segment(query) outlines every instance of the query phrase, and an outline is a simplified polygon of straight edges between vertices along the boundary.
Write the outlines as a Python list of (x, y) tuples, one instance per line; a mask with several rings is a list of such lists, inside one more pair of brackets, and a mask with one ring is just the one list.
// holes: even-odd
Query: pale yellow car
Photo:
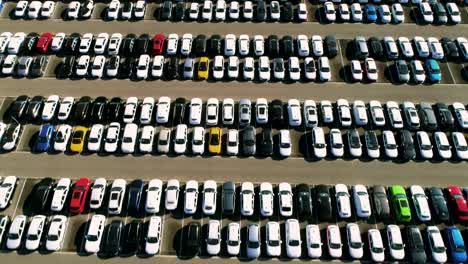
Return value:
[(207, 57), (201, 57), (199, 61), (198, 68), (198, 79), (203, 80), (207, 80), (209, 76), (209, 58)]
[(86, 136), (87, 133), (89, 129), (86, 127), (80, 126), (76, 126), (73, 131), (73, 133), (70, 146), (70, 150), (71, 152), (80, 153), (82, 152), (84, 148), (84, 144)]

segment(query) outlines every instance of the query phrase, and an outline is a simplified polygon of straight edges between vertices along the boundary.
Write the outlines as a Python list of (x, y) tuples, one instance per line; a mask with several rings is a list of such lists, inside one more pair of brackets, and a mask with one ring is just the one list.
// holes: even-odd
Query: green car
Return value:
[(394, 209), (397, 221), (402, 222), (410, 222), (411, 220), (411, 212), (405, 190), (402, 186), (396, 185), (389, 187), (389, 190), (392, 204)]

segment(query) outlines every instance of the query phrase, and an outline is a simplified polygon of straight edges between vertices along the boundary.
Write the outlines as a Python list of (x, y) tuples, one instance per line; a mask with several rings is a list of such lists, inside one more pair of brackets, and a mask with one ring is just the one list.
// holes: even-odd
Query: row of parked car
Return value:
[[(373, 5), (375, 4), (368, 4), (362, 5), (359, 3), (354, 3), (350, 5), (342, 3), (336, 8), (333, 2), (325, 2), (323, 5), (323, 12), (325, 21), (330, 23), (337, 22), (357, 22), (372, 23), (387, 24), (392, 23), (397, 24), (405, 22), (405, 13), (401, 3), (385, 4)], [(420, 2), (417, 6), (416, 11), (412, 14), (417, 24), (445, 24), (449, 23), (453, 24), (457, 24), (461, 23), (461, 15), (459, 7), (453, 2), (448, 2), (445, 5), (439, 2), (428, 3), (430, 2)]]
[(10, 105), (4, 119), (12, 119), (20, 123), (36, 123), (40, 121), (46, 122), (88, 124), (108, 123), (112, 122), (167, 125), (175, 125), (184, 123), (192, 125), (225, 126), (229, 127), (235, 125), (245, 126), (249, 125), (260, 126), (270, 124), (275, 127), (282, 128), (287, 124), (291, 127), (303, 127), (312, 128), (318, 126), (334, 128), (371, 127), (378, 129), (401, 130), (399, 129), (433, 131), (445, 131), (464, 130), (468, 128), (468, 111), (463, 103), (455, 102), (451, 104), (422, 102), (418, 104), (408, 101), (401, 103), (390, 101), (382, 103), (376, 100), (372, 100), (366, 103), (361, 100), (356, 100), (350, 103), (347, 99), (340, 99), (335, 102), (327, 100), (317, 101), (308, 99), (302, 102), (297, 99), (290, 99), (286, 102), (277, 99), (270, 101), (264, 98), (259, 98), (253, 101), (247, 98), (242, 98), (237, 102), (230, 98), (220, 100), (216, 98), (209, 98), (205, 104), (201, 98), (193, 98), (189, 100), (180, 97), (173, 100), (165, 95), (157, 99), (150, 97), (146, 97), (140, 100), (136, 97), (130, 97), (125, 100), (119, 97), (109, 99), (101, 96), (93, 99), (87, 95), (78, 99), (68, 96), (61, 99), (58, 95), (51, 95), (47, 99), (41, 96), (30, 97), (23, 95), (16, 98)]

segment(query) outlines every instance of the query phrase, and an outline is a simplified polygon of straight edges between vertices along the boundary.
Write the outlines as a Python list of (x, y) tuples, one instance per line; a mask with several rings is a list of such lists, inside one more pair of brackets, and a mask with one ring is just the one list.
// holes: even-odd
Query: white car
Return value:
[(261, 35), (255, 35), (253, 39), (253, 49), (255, 56), (260, 56), (264, 55), (265, 50), (264, 37)]
[(196, 210), (197, 210), (198, 198), (198, 193), (199, 195), (198, 188), (198, 182), (193, 180), (191, 180), (186, 183), (186, 186), (184, 192), (185, 195), (184, 200), (184, 213), (190, 215), (195, 214)]
[(468, 145), (465, 137), (463, 133), (459, 132), (453, 132), (452, 134), (452, 138), (453, 146), (454, 146), (457, 157), (462, 160), (467, 160), (468, 158)]
[(384, 130), (383, 132), (382, 130), (382, 137), (383, 145), (385, 153), (386, 156), (391, 159), (394, 159), (398, 157), (398, 147), (396, 142), (395, 137), (392, 131), (388, 130)]
[(348, 4), (342, 3), (343, 4), (339, 4), (338, 10), (339, 16), (340, 14), (340, 19), (344, 22), (348, 22), (351, 18), (350, 12)]
[(226, 2), (223, 0), (219, 0), (216, 2), (215, 13), (215, 20), (220, 21), (224, 21), (226, 18)]
[(143, 100), (142, 104), (141, 102), (140, 120), (140, 124), (147, 125), (148, 125), (151, 123), (153, 114), (153, 110), (155, 103), (155, 101), (153, 97), (145, 97)]
[(386, 122), (385, 123), (385, 118), (383, 110), (383, 108), (380, 102), (375, 100), (371, 100), (369, 103), (369, 107), (372, 119), (373, 122), (375, 126), (380, 127), (385, 126)]
[[(306, 21), (307, 19), (308, 13), (307, 8), (305, 3), (299, 3), (297, 10), (297, 15), (299, 20), (302, 21)], [(279, 13), (278, 15), (278, 21), (279, 19)]]
[(305, 100), (303, 106), (303, 111), (305, 122), (306, 127), (311, 128), (313, 128), (317, 126), (318, 124), (318, 115), (317, 108), (316, 104), (314, 100)]
[(418, 52), (418, 56), (422, 58), (426, 58), (429, 57), (430, 53), (429, 47), (428, 44), (424, 38), (419, 36), (415, 36), (413, 39), (414, 45), (415, 43), (416, 51)]
[(149, 125), (145, 126), (144, 126), (141, 131), (142, 131), (141, 134), (139, 141), (139, 148), (140, 152), (145, 153), (151, 153), (153, 149), (154, 133), (155, 129), (153, 126)]
[(264, 182), (260, 184), (259, 198), (260, 200), (260, 211), (261, 215), (265, 217), (272, 216), (273, 214), (273, 207), (274, 209), (273, 200), (273, 195), (274, 197), (273, 191), (273, 187), (270, 183), (266, 182)]
[(104, 139), (104, 150), (108, 153), (112, 153), (117, 151), (117, 146), (119, 142), (120, 128), (120, 123), (116, 122), (112, 122), (107, 129), (106, 133), (106, 137)]
[(304, 60), (304, 74), (306, 79), (311, 80), (316, 80), (317, 70), (317, 69), (315, 65), (315, 60), (311, 57), (306, 57)]
[(209, 220), (208, 225), (208, 233), (206, 241), (207, 248), (207, 253), (212, 256), (215, 255), (219, 254), (221, 246), (221, 232), (220, 221), (216, 220)]
[(412, 198), (413, 203), (415, 207), (417, 215), (419, 220), (423, 222), (426, 222), (431, 220), (431, 214), (430, 210), (427, 196), (425, 194), (424, 190), (421, 186), (417, 185), (412, 185), (411, 187), (410, 185), (410, 190)]
[(117, 179), (113, 181), (110, 191), (108, 206), (108, 213), (111, 215), (118, 215), (121, 213), (122, 209), (123, 201), (125, 196), (126, 188), (126, 181), (122, 179)]
[(422, 17), (424, 22), (429, 24), (434, 22), (434, 19), (433, 12), (429, 4), (430, 3), (424, 2), (420, 3), (419, 4), (419, 11)]
[(293, 196), (292, 189), (290, 184), (285, 182), (283, 182), (279, 184), (278, 189), (278, 197), (280, 213), (282, 216), (287, 217), (291, 216), (293, 211)]
[(240, 198), (240, 202), (241, 214), (244, 216), (249, 216), (253, 215), (254, 211), (254, 187), (252, 183), (250, 182), (243, 182), (241, 186)]
[(42, 2), (38, 1), (31, 1), (28, 6), (28, 18), (33, 19), (35, 19), (39, 17), (39, 13), (41, 8), (42, 8)]
[(188, 56), (190, 53), (192, 49), (193, 37), (193, 35), (189, 33), (187, 33), (182, 36), (181, 45), (180, 51), (182, 55)]
[(11, 202), (11, 198), (16, 187), (17, 180), (17, 176), (8, 176), (3, 179), (3, 180), (0, 186), (0, 209), (5, 209), (10, 203)]
[(148, 76), (148, 74), (150, 62), (150, 56), (146, 54), (140, 55), (138, 62), (136, 66), (136, 75), (137, 79), (141, 79), (139, 80), (146, 79)]
[(205, 0), (202, 7), (202, 20), (205, 21), (211, 21), (212, 17), (213, 8), (213, 4), (211, 0)]
[(93, 63), (91, 67), (91, 76), (96, 78), (100, 78), (103, 76), (104, 68), (104, 67), (106, 60), (105, 56), (101, 55), (99, 55), (94, 58)]
[(340, 158), (343, 157), (344, 153), (344, 147), (342, 135), (340, 130), (335, 128), (334, 128), (329, 131), (330, 142), (330, 147), (332, 155), (336, 158)]
[(154, 78), (161, 78), (163, 73), (165, 58), (164, 60), (164, 56), (160, 55), (154, 56), (151, 68), (151, 76)]
[(348, 223), (346, 226), (346, 230), (348, 245), (348, 250), (350, 254), (351, 257), (356, 260), (361, 259), (363, 256), (363, 244), (359, 227), (359, 225), (355, 223)]
[(4, 140), (6, 139), (5, 137), (2, 139), (3, 143), (3, 150), (9, 151), (14, 149), (17, 143), (19, 136), (20, 131), (21, 129), (21, 125), (10, 124), (7, 129), (8, 130), (13, 130), (11, 138), (8, 138), (8, 140)]
[(268, 101), (264, 98), (258, 98), (255, 105), (256, 109), (256, 122), (259, 124), (264, 124), (268, 123)]
[(387, 113), (388, 113), (390, 125), (395, 129), (399, 129), (403, 128), (403, 120), (399, 106), (397, 102), (393, 101), (390, 101), (386, 102)]
[(403, 8), (401, 4), (399, 3), (395, 3), (391, 5), (391, 10), (393, 21), (393, 22), (397, 24), (404, 23), (405, 19)]
[(132, 12), (134, 4), (133, 2), (124, 2), (122, 3), (121, 14), (121, 19), (125, 20), (129, 20), (131, 17)]
[(90, 208), (93, 209), (97, 209), (101, 208), (103, 199), (106, 191), (107, 185), (107, 180), (104, 178), (97, 178), (96, 180), (95, 178), (93, 185), (91, 189), (90, 204)]
[(199, 98), (192, 98), (190, 103), (190, 107), (189, 120), (190, 125), (199, 125), (201, 124), (202, 106), (202, 100)]
[[(57, 52), (61, 50), (65, 40), (66, 34), (62, 32), (55, 34), (52, 40), (51, 45), (50, 47), (53, 52)], [(0, 37), (1, 39), (1, 35)], [(1, 44), (1, 40), (0, 42)]]
[(355, 100), (353, 103), (353, 111), (354, 121), (357, 126), (364, 126), (368, 124), (368, 119), (366, 106), (364, 102), (360, 100)]
[(243, 70), (243, 74), (244, 80), (248, 81), (252, 81), (254, 79), (255, 67), (255, 63), (253, 58), (251, 57), (246, 57), (244, 61)]
[(87, 232), (85, 236), (85, 241), (84, 248), (87, 253), (96, 253), (100, 250), (100, 246), (105, 226), (106, 221), (106, 217), (105, 216), (100, 214), (95, 214), (97, 215), (93, 215), (90, 221)]
[(229, 255), (234, 256), (238, 255), (240, 252), (241, 237), (240, 236), (240, 227), (239, 223), (233, 222), (234, 223), (229, 223), (227, 230), (227, 236), (226, 241), (227, 247), (227, 251)]
[(433, 155), (433, 151), (432, 149), (433, 147), (427, 132), (423, 131), (417, 131), (416, 134), (420, 154), (423, 159), (432, 159)]
[(222, 56), (215, 56), (213, 63), (213, 78), (217, 80), (222, 80), (224, 76), (224, 57)]
[(78, 1), (73, 1), (69, 3), (67, 9), (67, 18), (70, 19), (78, 19), (79, 13), (81, 7), (81, 3)]
[(322, 159), (326, 157), (327, 155), (327, 145), (325, 141), (325, 135), (323, 130), (322, 127), (314, 127), (312, 131), (312, 144), (314, 152), (314, 156), (318, 159)]
[(247, 228), (247, 240), (246, 244), (247, 252), (247, 257), (250, 259), (255, 259), (259, 257), (260, 256), (261, 248), (261, 242), (260, 229), (259, 224), (249, 224)]
[(231, 4), (230, 5), (228, 10), (229, 16), (229, 18), (234, 21), (237, 21), (239, 19), (240, 9), (239, 2), (237, 1), (233, 1), (229, 3)]
[(320, 103), (320, 105), (322, 116), (323, 123), (328, 124), (333, 123), (334, 120), (333, 107), (330, 101), (326, 100), (322, 100)]
[(306, 227), (306, 240), (308, 255), (309, 257), (314, 259), (319, 258), (322, 256), (322, 244), (320, 230), (318, 225), (310, 224), (309, 223)]
[(229, 79), (237, 79), (239, 75), (239, 60), (237, 56), (229, 56), (228, 60), (228, 64), (227, 68), (228, 76)]
[(321, 36), (317, 35), (313, 35), (311, 40), (311, 44), (314, 55), (318, 57), (321, 56), (325, 55), (324, 54), (323, 40)]
[(338, 99), (337, 101), (338, 115), (340, 120), (341, 126), (346, 127), (350, 127), (352, 124), (351, 112), (350, 108), (349, 103), (346, 99)]
[(171, 35), (170, 33), (167, 39), (167, 43), (166, 52), (168, 55), (175, 55), (177, 54), (179, 38), (177, 34), (172, 33)]
[(403, 103), (403, 109), (405, 117), (406, 125), (408, 129), (415, 130), (420, 128), (420, 119), (417, 111), (415, 106), (412, 102), (406, 101), (404, 102)]
[(431, 55), (433, 59), (440, 60), (444, 58), (444, 51), (441, 44), (438, 39), (433, 37), (429, 37), (428, 39), (427, 37), (427, 41)]
[(203, 203), (202, 207), (204, 215), (214, 215), (216, 211), (216, 207), (217, 187), (216, 182), (211, 180), (208, 180), (204, 182), (203, 191)]
[(143, 19), (146, 11), (146, 2), (147, 1), (139, 0), (134, 4), (133, 13), (133, 18), (139, 20)]
[(361, 65), (361, 63), (357, 60), (351, 60), (350, 66), (351, 72), (351, 74), (353, 81), (362, 81), (363, 77), (363, 71)]
[(339, 226), (335, 225), (328, 225), (327, 228), (327, 242), (328, 252), (330, 256), (331, 257), (335, 259), (341, 258), (342, 256), (342, 243)]
[(42, 236), (46, 222), (46, 216), (42, 215), (35, 215), (30, 222), (26, 236), (25, 248), (30, 251), (33, 251), (38, 249), (40, 244), (42, 240)]
[(24, 215), (17, 215), (12, 221), (8, 231), (6, 245), (7, 249), (14, 250), (19, 248), (20, 247), (25, 228), (27, 220), (27, 217)]
[(336, 14), (333, 3), (331, 2), (325, 2), (323, 6), (324, 10), (325, 17), (328, 22), (335, 22), (336, 18)]
[(95, 124), (91, 127), (90, 132), (88, 138), (88, 143), (87, 147), (89, 151), (93, 152), (97, 152), (100, 151), (101, 147), (102, 140), (104, 132), (104, 126), (100, 124)]
[(378, 11), (381, 23), (382, 23), (386, 24), (391, 22), (391, 15), (389, 6), (385, 4), (383, 4), (378, 6)]
[(422, 83), (425, 81), (426, 77), (425, 71), (422, 62), (419, 60), (413, 60), (410, 62), (410, 66), (412, 78), (415, 83)]
[(246, 20), (252, 20), (253, 18), (253, 6), (252, 1), (245, 1), (244, 3), (243, 14), (243, 18)]
[(157, 106), (156, 120), (158, 124), (163, 124), (167, 123), (169, 119), (169, 115), (171, 100), (170, 98), (166, 96), (161, 96), (158, 101)]
[(148, 227), (147, 229), (145, 245), (145, 250), (146, 254), (153, 255), (157, 254), (159, 252), (160, 248), (161, 239), (162, 231), (162, 221), (160, 216), (152, 216), (149, 221)]
[(300, 80), (301, 72), (301, 68), (300, 66), (298, 57), (289, 57), (288, 62), (289, 79), (294, 81), (298, 81)]
[(165, 192), (166, 192), (165, 205), (166, 210), (170, 210), (168, 211), (174, 210), (177, 208), (179, 196), (180, 187), (179, 181), (175, 179), (172, 179), (168, 181)]
[(266, 56), (261, 56), (258, 61), (258, 68), (257, 66), (259, 79), (261, 81), (269, 81), (271, 77), (270, 61), (268, 57)]
[(0, 34), (0, 53), (4, 53), (5, 52), (10, 41), (13, 35), (11, 32), (4, 32)]
[(110, 20), (115, 20), (118, 18), (118, 14), (120, 9), (120, 1), (116, 0), (112, 0), (109, 5), (107, 9), (107, 19)]
[(224, 55), (227, 56), (234, 56), (236, 52), (236, 36), (233, 34), (228, 34), (225, 36), (224, 45)]
[(42, 113), (42, 119), (45, 121), (49, 121), (54, 117), (58, 106), (59, 100), (59, 96), (57, 95), (50, 95), (44, 105), (44, 107)]
[(413, 58), (414, 54), (414, 52), (411, 44), (408, 38), (406, 37), (400, 37), (397, 39), (401, 52), (401, 54), (406, 58)]
[(26, 34), (23, 32), (18, 32), (13, 35), (8, 44), (8, 53), (11, 54), (18, 54), (26, 37)]
[(55, 2), (53, 1), (45, 1), (42, 6), (40, 13), (40, 16), (43, 18), (48, 18), (54, 13), (55, 9)]
[(378, 77), (378, 71), (377, 66), (374, 59), (372, 58), (366, 58), (364, 62), (364, 71), (366, 75), (366, 78), (370, 81), (377, 81)]
[(218, 114), (219, 104), (219, 100), (215, 98), (210, 98), (207, 100), (206, 111), (206, 125), (211, 126), (216, 126), (218, 123)]
[(11, 55), (7, 55), (3, 62), (2, 69), (2, 74), (5, 75), (12, 75), (16, 65), (17, 65), (18, 59), (16, 55), (15, 55), (9, 54)]
[(279, 135), (279, 151), (281, 156), (284, 157), (289, 157), (291, 154), (291, 146), (292, 144), (289, 130), (285, 129), (281, 129)]
[(147, 191), (145, 206), (145, 211), (148, 213), (158, 213), (160, 209), (161, 196), (162, 192), (162, 181), (158, 179), (153, 179), (149, 181)]
[[(462, 37), (457, 37), (455, 41), (459, 49), (460, 55), (461, 58), (467, 60), (468, 60), (468, 41), (466, 38)], [(2, 50), (0, 47), (0, 51)], [(0, 41), (1, 44), (1, 39)], [(1, 34), (0, 37), (1, 38)]]
[(174, 142), (174, 152), (177, 154), (183, 154), (186, 152), (187, 146), (187, 125), (183, 124), (179, 124), (176, 128), (176, 132)]
[(353, 198), (355, 206), (357, 216), (363, 218), (369, 218), (371, 215), (371, 208), (369, 195), (367, 189), (364, 185), (359, 184), (354, 186), (353, 191)]
[(353, 3), (350, 8), (351, 10), (351, 17), (352, 21), (357, 22), (362, 22), (363, 18), (363, 14), (361, 6), (359, 3)]
[(90, 62), (90, 56), (88, 55), (83, 55), (79, 57), (76, 67), (76, 76), (81, 77), (85, 77), (88, 73), (88, 69)]
[(449, 17), (452, 23), (457, 24), (461, 23), (461, 14), (458, 6), (454, 3), (451, 2), (446, 4), (446, 8), (447, 14)]
[(445, 244), (441, 234), (437, 226), (428, 226), (427, 229), (429, 245), (429, 247), (431, 250), (432, 260), (437, 263), (443, 263), (447, 262), (447, 256)]
[(15, 17), (20, 18), (25, 16), (26, 10), (28, 6), (29, 2), (30, 1), (21, 0), (20, 2), (19, 0), (15, 7), (14, 11)]
[(288, 107), (287, 105), (288, 113), (289, 125), (295, 127), (299, 126), (303, 123), (302, 122), (301, 108), (299, 100), (295, 99), (289, 99), (288, 102)]
[(320, 80), (325, 82), (330, 80), (331, 76), (330, 66), (328, 57), (323, 56), (318, 59), (318, 66), (319, 78)]
[(80, 39), (79, 52), (82, 54), (84, 54), (88, 53), (92, 43), (93, 39), (93, 34), (91, 33), (85, 33)]
[(157, 142), (157, 149), (159, 153), (168, 153), (169, 151), (170, 140), (171, 134), (171, 130), (167, 128), (164, 128), (160, 130)]
[(338, 214), (340, 218), (350, 218), (351, 216), (351, 206), (350, 197), (347, 186), (343, 184), (336, 184), (335, 187), (336, 203)]
[(296, 219), (287, 219), (285, 225), (285, 229), (286, 239), (285, 238), (286, 245), (286, 252), (288, 257), (293, 259), (295, 258), (299, 258), (301, 255), (301, 243), (302, 245), (300, 230), (299, 221)]
[(52, 200), (50, 209), (52, 210), (50, 211), (58, 212), (62, 211), (63, 208), (68, 195), (71, 184), (71, 180), (68, 178), (61, 178), (54, 189), (54, 192)]
[(122, 138), (121, 149), (123, 153), (134, 153), (135, 149), (137, 133), (138, 133), (138, 125), (133, 123), (131, 123), (125, 125), (124, 132)]
[(226, 142), (227, 148), (227, 154), (233, 156), (237, 155), (239, 151), (239, 134), (237, 130), (235, 129), (230, 129), (228, 130), (227, 139), (227, 144)]
[(124, 109), (123, 118), (124, 123), (128, 124), (131, 123), (135, 120), (136, 112), (138, 105), (138, 98), (136, 97), (131, 97), (127, 98)]
[(390, 255), (393, 259), (397, 261), (404, 260), (405, 256), (405, 245), (403, 241), (400, 229), (397, 225), (388, 225), (386, 229), (388, 244)]
[(61, 152), (65, 152), (71, 135), (72, 129), (73, 128), (69, 125), (64, 124), (59, 126), (55, 135), (54, 143), (54, 150), (57, 151)]
[(225, 125), (232, 125), (234, 122), (235, 109), (234, 104), (234, 100), (231, 98), (226, 98), (223, 100), (222, 113), (222, 123)]
[(248, 35), (244, 34), (243, 34), (239, 36), (238, 43), (239, 54), (242, 56), (246, 56), (249, 55), (250, 47), (250, 40)]
[(468, 112), (463, 104), (459, 102), (454, 102), (452, 105), (453, 109), (455, 113), (458, 124), (462, 129), (467, 129), (468, 127)]
[(452, 156), (452, 150), (446, 134), (444, 132), (438, 131), (433, 134), (436, 148), (438, 153), (438, 156), (443, 159), (450, 159)]
[(270, 257), (279, 257), (281, 254), (281, 244), (282, 244), (280, 232), (280, 226), (278, 222), (273, 222), (271, 221), (266, 224), (265, 230), (265, 239), (267, 255)]
[(49, 227), (47, 235), (46, 240), (45, 246), (48, 251), (58, 251), (61, 249), (68, 223), (68, 219), (66, 216), (62, 215), (54, 215), (49, 223)]
[(94, 52), (97, 54), (103, 54), (107, 48), (107, 46), (109, 39), (109, 34), (105, 33), (100, 33), (97, 37), (95, 41), (94, 48)]
[(385, 259), (385, 255), (383, 243), (381, 235), (379, 230), (377, 229), (371, 229), (369, 230), (368, 231), (368, 240), (371, 257), (372, 261), (377, 262), (383, 262)]
[(197, 20), (199, 15), (199, 4), (195, 2), (193, 2), (190, 4), (189, 13), (189, 18), (192, 20)]

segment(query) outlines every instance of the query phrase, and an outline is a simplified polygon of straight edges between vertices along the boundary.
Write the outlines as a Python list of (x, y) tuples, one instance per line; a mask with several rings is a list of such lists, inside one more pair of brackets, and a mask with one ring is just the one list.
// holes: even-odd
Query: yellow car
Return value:
[(221, 130), (219, 127), (212, 127), (214, 128), (210, 128), (209, 141), (209, 147), (208, 149), (210, 154), (220, 154), (221, 152), (222, 141)]
[(207, 80), (209, 76), (209, 58), (207, 57), (201, 57), (198, 66), (198, 79), (203, 80)]
[(73, 131), (73, 133), (70, 148), (71, 152), (81, 153), (83, 151), (84, 147), (85, 138), (89, 128), (81, 126), (76, 126)]

